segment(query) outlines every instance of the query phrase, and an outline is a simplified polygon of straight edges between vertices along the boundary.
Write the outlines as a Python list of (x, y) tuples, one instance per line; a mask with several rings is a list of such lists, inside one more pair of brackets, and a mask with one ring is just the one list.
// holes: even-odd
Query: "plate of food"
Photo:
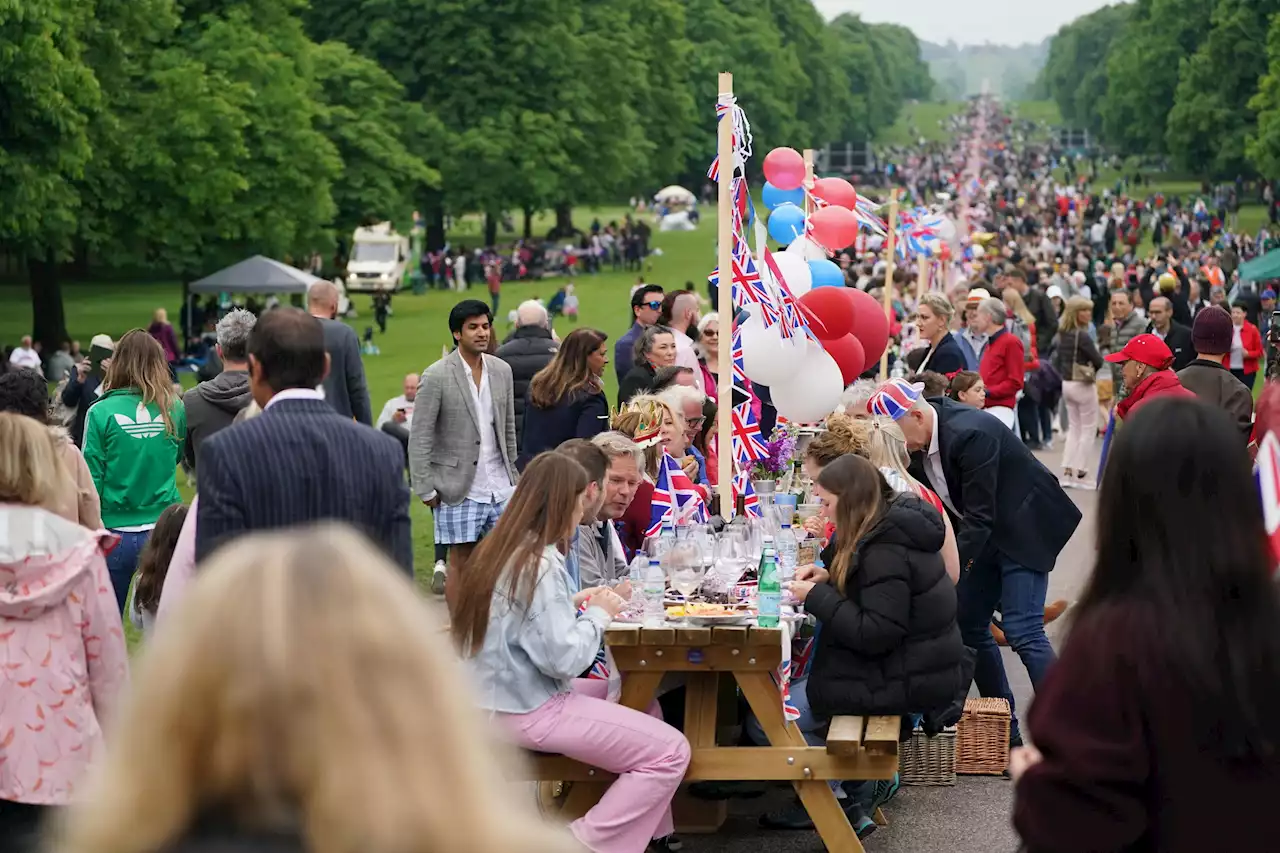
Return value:
[(755, 612), (748, 607), (713, 603), (690, 603), (667, 607), (667, 619), (685, 622), (697, 626), (730, 625), (740, 624), (755, 617)]

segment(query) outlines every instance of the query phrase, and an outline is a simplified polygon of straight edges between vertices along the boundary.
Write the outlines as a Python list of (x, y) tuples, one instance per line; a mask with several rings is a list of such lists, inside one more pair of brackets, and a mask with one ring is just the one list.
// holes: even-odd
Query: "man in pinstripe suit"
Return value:
[(337, 413), (317, 391), (330, 366), (320, 321), (298, 308), (278, 307), (263, 314), (250, 335), (248, 349), (251, 392), (264, 414), (211, 435), (202, 447), (195, 554), (200, 561), (223, 543), (249, 531), (281, 528), (328, 520), (344, 521), (361, 530), (412, 576), (412, 555), (408, 489), (403, 476), (403, 450), (395, 439)]

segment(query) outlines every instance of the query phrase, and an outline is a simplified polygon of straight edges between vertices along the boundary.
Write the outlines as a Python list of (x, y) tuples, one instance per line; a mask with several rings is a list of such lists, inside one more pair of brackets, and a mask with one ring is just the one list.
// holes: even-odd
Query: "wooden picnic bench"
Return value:
[[(838, 717), (831, 722), (826, 747), (809, 747), (795, 724), (784, 719), (781, 693), (772, 676), (782, 661), (782, 634), (779, 628), (737, 627), (702, 628), (617, 626), (606, 631), (606, 641), (622, 679), (621, 704), (641, 711), (648, 708), (665, 673), (683, 673), (686, 687), (684, 732), (693, 750), (685, 781), (791, 781), (829, 852), (858, 853), (864, 850), (826, 780), (890, 780), (898, 768), (899, 717)], [(597, 802), (615, 775), (559, 755), (529, 753), (533, 780), (558, 784), (565, 791), (558, 803), (561, 815), (569, 821), (582, 815)], [(716, 725), (720, 675), (731, 674), (769, 739), (769, 747), (716, 746)], [(678, 828), (690, 832), (689, 818), (696, 818), (692, 831), (713, 831), (723, 824), (727, 810), (724, 802), (694, 801), (680, 798), (673, 807)]]

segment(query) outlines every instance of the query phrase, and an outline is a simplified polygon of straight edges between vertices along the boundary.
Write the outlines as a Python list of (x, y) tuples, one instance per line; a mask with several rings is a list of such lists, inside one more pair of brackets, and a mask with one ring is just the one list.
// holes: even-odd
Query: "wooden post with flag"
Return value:
[(812, 212), (812, 204), (810, 196), (814, 186), (814, 149), (805, 149), (803, 153), (805, 168), (805, 176), (803, 186), (806, 191), (804, 201), (804, 205), (803, 209), (805, 214), (806, 220)]
[(916, 298), (917, 304), (928, 288), (928, 281), (930, 270), (931, 260), (924, 255), (920, 255), (917, 260), (917, 277)]
[[(733, 209), (732, 184), (736, 169), (733, 141), (734, 118), (731, 111), (717, 120), (718, 138), (718, 205), (717, 212), (719, 280), (718, 291), (718, 355), (719, 373), (717, 383), (717, 468), (720, 515), (726, 519), (731, 518), (735, 510), (732, 492), (734, 457), (732, 442), (733, 365), (732, 356), (733, 322), (734, 313), (732, 260), (733, 242)], [(718, 94), (720, 101), (732, 103), (733, 78), (731, 73), (721, 72), (718, 78)]]
[[(892, 294), (894, 277), (896, 270), (897, 236), (896, 232), (899, 206), (897, 187), (890, 189), (890, 198), (887, 234), (887, 256), (883, 294), (883, 303), (887, 321), (892, 326)], [(880, 381), (887, 380), (889, 367), (889, 348), (887, 344), (881, 357), (880, 370)]]

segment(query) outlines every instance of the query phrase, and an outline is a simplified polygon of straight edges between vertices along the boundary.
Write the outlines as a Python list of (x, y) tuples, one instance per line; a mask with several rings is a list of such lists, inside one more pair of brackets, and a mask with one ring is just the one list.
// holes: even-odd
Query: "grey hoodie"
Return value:
[(203, 441), (218, 431), (231, 425), (236, 415), (252, 401), (247, 372), (232, 370), (221, 373), (212, 379), (200, 383), (185, 393), (183, 399), (187, 417), (187, 433), (184, 455), (185, 463), (198, 472), (200, 449)]

